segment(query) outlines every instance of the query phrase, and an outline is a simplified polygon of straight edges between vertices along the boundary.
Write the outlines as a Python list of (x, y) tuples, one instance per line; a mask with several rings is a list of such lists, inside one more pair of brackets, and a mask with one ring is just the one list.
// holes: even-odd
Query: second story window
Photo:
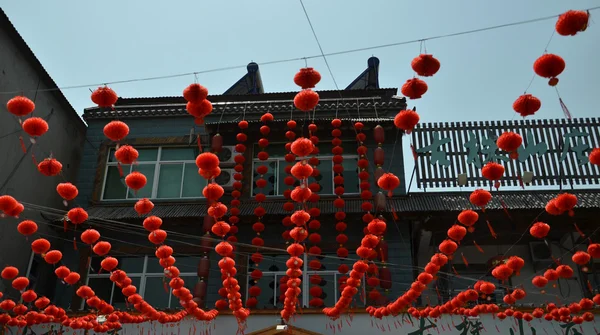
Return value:
[[(254, 146), (253, 157), (253, 169), (254, 173), (253, 180), (254, 181), (261, 177), (256, 173), (256, 167), (260, 165), (267, 165), (268, 171), (263, 177), (268, 183), (264, 189), (256, 189), (253, 181), (253, 195), (257, 194), (259, 191), (268, 196), (282, 196), (286, 190), (292, 187), (285, 184), (284, 180), (287, 175), (285, 171), (286, 166), (295, 163), (289, 163), (285, 161), (285, 153), (284, 144), (280, 143), (274, 143), (268, 147), (269, 158), (265, 161), (261, 161), (256, 157), (260, 149), (257, 144)], [(331, 144), (319, 144), (319, 155), (318, 153), (319, 163), (318, 167), (319, 172), (319, 176), (309, 178), (308, 183), (317, 183), (322, 187), (318, 193), (322, 195), (334, 195), (334, 176), (333, 167), (331, 148)], [(344, 181), (345, 194), (356, 194), (360, 192), (359, 188), (358, 171), (357, 165), (358, 157), (356, 153), (356, 144), (353, 142), (346, 142), (341, 145), (344, 149), (343, 173)], [(296, 181), (294, 187), (299, 185), (299, 181)]]
[[(145, 198), (162, 199), (202, 198), (202, 190), (206, 184), (206, 180), (199, 175), (195, 160), (197, 153), (194, 147), (155, 147), (153, 148), (137, 148), (139, 155), (137, 162), (132, 165), (121, 165), (119, 171), (119, 165), (114, 155), (115, 149), (111, 148), (108, 155), (102, 193), (102, 200), (119, 200)], [(136, 193), (124, 184), (124, 177), (132, 171), (138, 171), (144, 174), (147, 179), (147, 185)]]

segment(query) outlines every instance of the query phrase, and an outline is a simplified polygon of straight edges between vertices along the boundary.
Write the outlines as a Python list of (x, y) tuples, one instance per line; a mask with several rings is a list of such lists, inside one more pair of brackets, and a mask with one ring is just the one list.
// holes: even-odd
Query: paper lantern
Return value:
[(542, 288), (546, 286), (549, 280), (542, 276), (535, 276), (532, 280), (532, 284), (537, 287), (540, 288)]
[(537, 59), (534, 63), (533, 67), (536, 74), (542, 77), (546, 78), (550, 78), (549, 83), (550, 86), (554, 86), (560, 81), (556, 77), (562, 73), (565, 68), (565, 62), (562, 57), (554, 54), (544, 54)]
[(302, 111), (307, 112), (313, 110), (317, 106), (319, 101), (319, 97), (318, 93), (309, 88), (300, 91), (294, 98), (294, 104), (296, 108)]
[(118, 97), (115, 91), (106, 86), (103, 87), (99, 87), (91, 93), (91, 100), (100, 107), (105, 108), (111, 107), (118, 101)]
[(416, 78), (408, 79), (405, 84), (401, 87), (401, 91), (403, 95), (411, 99), (418, 99), (422, 97), (422, 95), (426, 93), (428, 88), (427, 84), (423, 80)]
[(472, 226), (478, 221), (479, 217), (479, 216), (476, 211), (468, 210), (463, 210), (458, 216), (458, 221), (462, 224), (468, 227)]
[(95, 254), (99, 256), (103, 256), (109, 253), (111, 249), (111, 245), (109, 242), (103, 241), (99, 241), (101, 242), (97, 242), (92, 249)]
[(144, 187), (147, 183), (147, 179), (145, 175), (137, 171), (133, 171), (125, 177), (125, 182), (128, 187), (133, 190), (137, 191)]
[(377, 181), (377, 185), (382, 189), (388, 191), (388, 196), (392, 197), (393, 191), (393, 190), (399, 186), (400, 185), (400, 181), (398, 177), (391, 173), (384, 173)]
[(560, 215), (564, 213), (564, 211), (560, 210), (556, 205), (556, 199), (553, 199), (549, 200), (545, 207), (546, 212), (547, 212), (552, 215), (556, 215), (554, 216)]
[(62, 258), (62, 254), (60, 251), (56, 250), (50, 250), (52, 251), (48, 251), (44, 256), (44, 260), (48, 263), (51, 264), (55, 264), (59, 262)]
[(183, 96), (186, 101), (191, 102), (197, 103), (207, 98), (208, 94), (208, 89), (205, 87), (197, 83), (194, 83), (189, 85), (185, 88), (183, 92)]
[(492, 181), (496, 181), (501, 179), (504, 173), (505, 169), (503, 166), (497, 163), (493, 162), (488, 162), (482, 169), (482, 173), (483, 177), (487, 179)]
[(39, 239), (34, 240), (31, 244), (32, 251), (37, 254), (43, 254), (47, 252), (50, 248), (51, 246), (49, 241), (43, 238), (39, 238)]
[(129, 145), (123, 145), (116, 150), (115, 154), (115, 158), (122, 164), (128, 165), (133, 163), (138, 159), (139, 155), (138, 151), (136, 149)]
[(570, 266), (566, 265), (560, 265), (556, 268), (556, 272), (560, 278), (564, 278), (567, 279), (572, 277), (574, 273), (574, 272)]
[(210, 202), (212, 201), (216, 201), (223, 196), (224, 192), (224, 189), (219, 185), (215, 183), (211, 183), (204, 187), (204, 188), (202, 192), (204, 197)]
[(37, 117), (30, 117), (23, 122), (22, 127), (27, 134), (32, 137), (37, 137), (41, 136), (47, 132), (49, 128), (47, 123), (44, 119)]
[(385, 232), (387, 227), (386, 222), (380, 219), (373, 219), (367, 226), (368, 232), (374, 235), (383, 235)]
[(17, 277), (19, 273), (18, 269), (16, 267), (10, 266), (5, 266), (0, 275), (3, 279), (10, 280), (11, 280)]
[(300, 157), (305, 157), (311, 154), (313, 151), (315, 147), (312, 141), (309, 139), (302, 137), (301, 137), (297, 139), (291, 144), (291, 152), (297, 156)]
[(213, 105), (212, 104), (208, 99), (205, 99), (200, 101), (196, 102), (189, 101), (186, 105), (186, 110), (188, 113), (196, 118), (203, 118), (211, 113), (213, 109)]
[(38, 171), (41, 173), (46, 176), (55, 176), (59, 174), (61, 172), (62, 168), (62, 164), (57, 160), (53, 158), (45, 158), (43, 161), (38, 164)]
[(78, 194), (78, 190), (76, 186), (71, 183), (67, 182), (65, 183), (59, 183), (56, 188), (57, 192), (64, 200), (68, 201), (72, 200), (76, 198)]
[(150, 213), (154, 207), (154, 205), (149, 199), (145, 198), (138, 200), (134, 206), (135, 211), (140, 215), (144, 215)]
[(25, 289), (29, 284), (29, 279), (25, 277), (17, 277), (19, 278), (15, 278), (12, 282), (12, 287), (18, 291), (21, 291)]
[(577, 204), (577, 196), (574, 195), (569, 193), (563, 193), (558, 195), (555, 199), (555, 204), (558, 209), (564, 212), (572, 210)]
[(67, 216), (71, 223), (77, 225), (81, 224), (87, 220), (88, 218), (88, 214), (84, 209), (80, 207), (75, 207), (77, 208), (73, 208), (67, 212)]
[(577, 251), (572, 257), (573, 262), (581, 266), (585, 265), (588, 263), (589, 263), (591, 257), (588, 253), (581, 251)]
[(0, 196), (0, 210), (4, 211), (5, 212), (13, 210), (19, 204), (14, 197), (13, 197), (9, 195), (4, 195)]
[(585, 11), (577, 10), (570, 10), (560, 15), (556, 23), (555, 28), (557, 33), (564, 36), (575, 35), (579, 32), (585, 31), (587, 27), (589, 18), (589, 13)]
[(423, 76), (427, 77), (432, 76), (437, 73), (440, 68), (440, 62), (430, 54), (421, 54), (414, 58), (411, 63), (412, 68), (419, 76)]
[[(310, 67), (302, 68), (295, 74), (294, 78), (294, 82), (303, 89), (314, 88), (316, 84), (320, 82), (321, 76), (319, 72)], [(290, 128), (295, 128), (291, 127), (287, 126)]]
[(64, 280), (67, 284), (71, 285), (75, 285), (80, 279), (80, 275), (76, 272), (70, 272), (68, 276), (64, 278)]
[(19, 218), (19, 216), (24, 210), (24, 206), (20, 203), (18, 203), (16, 207), (15, 207), (9, 211), (6, 211), (5, 214), (12, 217)]
[(559, 275), (556, 270), (552, 269), (549, 269), (545, 271), (543, 277), (550, 281), (554, 281), (558, 279), (559, 277)]
[(117, 120), (113, 120), (104, 127), (103, 131), (106, 137), (113, 141), (117, 142), (123, 139), (127, 136), (129, 132), (129, 128), (126, 123)]
[(220, 162), (218, 156), (213, 153), (207, 152), (199, 154), (196, 158), (196, 164), (198, 168), (209, 171), (213, 170), (219, 167)]
[(459, 225), (454, 224), (456, 225), (454, 225), (448, 229), (447, 233), (448, 237), (449, 237), (455, 241), (460, 242), (465, 236), (467, 232), (467, 229)]
[(394, 124), (397, 128), (405, 131), (405, 133), (410, 134), (414, 128), (418, 123), (420, 118), (416, 111), (410, 110), (402, 110), (394, 117)]
[(28, 220), (24, 220), (18, 224), (17, 229), (19, 233), (25, 236), (29, 236), (33, 234), (37, 231), (38, 227), (37, 225), (34, 221)]
[(34, 306), (40, 310), (41, 310), (45, 308), (50, 304), (50, 300), (48, 298), (44, 297), (38, 297), (34, 304)]
[(100, 237), (100, 233), (97, 230), (93, 229), (88, 229), (83, 232), (82, 233), (80, 237), (82, 241), (86, 244), (91, 245), (98, 241)]
[(497, 279), (503, 281), (507, 280), (513, 273), (513, 269), (508, 266), (505, 264), (501, 264), (497, 266), (492, 270), (492, 275)]
[(216, 235), (222, 237), (224, 236), (230, 231), (231, 227), (229, 224), (224, 221), (218, 221), (212, 226), (211, 231)]
[(106, 257), (101, 261), (101, 265), (102, 269), (106, 270), (106, 271), (110, 272), (115, 269), (118, 265), (118, 261), (116, 258), (112, 257)]
[(518, 274), (520, 270), (525, 264), (524, 260), (521, 258), (517, 256), (513, 256), (509, 257), (505, 264), (512, 270)]
[(60, 279), (64, 279), (65, 278), (70, 274), (70, 270), (65, 266), (61, 266), (57, 268), (56, 268), (55, 272), (56, 276)]
[(498, 147), (502, 150), (511, 153), (516, 152), (519, 147), (521, 146), (522, 142), (522, 138), (519, 134), (509, 131), (502, 133), (498, 138), (496, 142)]
[(587, 251), (588, 253), (591, 257), (596, 258), (600, 258), (600, 244), (596, 243), (592, 243), (588, 245)]
[(472, 192), (469, 198), (471, 203), (476, 206), (479, 207), (484, 208), (488, 204), (492, 197), (491, 193), (489, 191), (482, 189), (476, 189), (476, 190)]
[(534, 237), (539, 238), (545, 238), (550, 230), (550, 226), (548, 224), (541, 222), (535, 222), (530, 229), (530, 234)]
[(529, 116), (530, 115), (534, 115), (541, 107), (541, 101), (537, 98), (530, 94), (525, 94), (518, 97), (513, 104), (513, 109), (523, 117)]
[(455, 252), (458, 247), (456, 243), (454, 241), (450, 240), (447, 239), (447, 240), (442, 241), (439, 246), (439, 250), (443, 253), (447, 255), (451, 255)]
[(167, 235), (166, 231), (159, 229), (158, 229), (149, 233), (148, 238), (149, 241), (156, 245), (161, 244), (166, 240)]
[(7, 103), (7, 110), (12, 114), (19, 117), (24, 116), (32, 112), (35, 108), (35, 103), (27, 97), (21, 96), (17, 96), (10, 99)]

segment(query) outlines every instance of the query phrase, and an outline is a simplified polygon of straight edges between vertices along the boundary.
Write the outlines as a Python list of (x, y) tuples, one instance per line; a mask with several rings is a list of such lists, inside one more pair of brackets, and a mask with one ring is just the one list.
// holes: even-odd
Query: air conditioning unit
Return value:
[(544, 242), (537, 241), (529, 243), (531, 256), (533, 261), (534, 265), (543, 267), (547, 267), (553, 263), (552, 255), (550, 247)]
[(216, 178), (215, 177), (215, 182), (221, 186), (226, 189), (230, 189), (233, 188), (233, 184), (235, 180), (233, 176), (236, 173), (234, 169), (230, 168), (226, 169), (221, 169), (221, 171), (220, 175)]
[(231, 166), (235, 165), (235, 163), (234, 159), (237, 154), (240, 154), (236, 151), (235, 150), (235, 146), (223, 146), (221, 150), (217, 155), (219, 158), (220, 162), (220, 166)]

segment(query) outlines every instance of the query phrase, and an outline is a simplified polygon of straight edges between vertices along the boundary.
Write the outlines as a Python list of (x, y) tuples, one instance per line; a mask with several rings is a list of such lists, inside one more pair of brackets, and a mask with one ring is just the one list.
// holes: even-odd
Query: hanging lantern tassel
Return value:
[(482, 246), (479, 246), (477, 242), (474, 239), (473, 243), (475, 247), (476, 247), (479, 252), (484, 253), (484, 250), (480, 247)]
[(73, 240), (73, 246), (74, 250), (78, 250), (77, 247), (76, 237), (74, 235)]
[(37, 166), (38, 164), (37, 160), (36, 159), (34, 154), (32, 152), (32, 160), (33, 164)]
[(520, 187), (523, 189), (525, 189), (525, 186), (521, 175), (519, 175), (517, 176), (519, 183)]
[(23, 138), (22, 136), (19, 136), (19, 138), (21, 149), (24, 153), (27, 153), (27, 150), (24, 143)]
[(437, 296), (439, 301), (441, 301), (441, 295), (438, 288), (437, 283), (435, 288)]
[(63, 224), (64, 232), (67, 232), (68, 226), (66, 219), (66, 217), (63, 217)]
[(486, 220), (487, 225), (491, 235), (495, 240), (497, 237), (497, 235), (492, 226), (490, 222), (488, 221), (490, 220)]
[(502, 207), (504, 211), (508, 218), (512, 220), (512, 218), (508, 210), (508, 207), (502, 198), (499, 199)]
[(167, 294), (170, 294), (169, 288), (168, 284), (166, 280), (166, 277), (163, 276), (163, 288)]
[(463, 262), (467, 268), (469, 266), (468, 262), (465, 256), (464, 257), (464, 253), (461, 252), (461, 257), (463, 261)]
[(119, 172), (120, 178), (123, 178), (124, 176), (123, 170), (121, 165), (120, 162), (117, 165), (117, 167)]
[(199, 149), (199, 152), (202, 153), (203, 151), (201, 142), (201, 138), (199, 134), (197, 136), (197, 145)]
[(589, 291), (592, 292), (593, 292), (593, 288), (589, 280), (587, 280), (587, 286)]
[(454, 266), (452, 266), (452, 269), (454, 273), (457, 277), (460, 277), (459, 273), (457, 272)]
[(586, 236), (579, 228), (577, 224), (575, 223), (573, 223), (574, 226), (576, 230), (581, 236), (581, 237), (585, 238)]
[(416, 150), (413, 144), (410, 145), (410, 146), (414, 161), (417, 161), (417, 157), (418, 157)]

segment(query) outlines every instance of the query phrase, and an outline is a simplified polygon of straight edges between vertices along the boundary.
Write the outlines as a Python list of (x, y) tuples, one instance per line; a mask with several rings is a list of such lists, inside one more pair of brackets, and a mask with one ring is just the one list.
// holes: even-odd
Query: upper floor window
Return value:
[[(111, 148), (108, 155), (102, 193), (102, 200), (115, 200), (144, 198), (165, 199), (196, 198), (202, 197), (202, 190), (206, 184), (206, 180), (199, 175), (195, 160), (198, 153), (196, 147), (155, 147), (151, 148), (137, 148), (139, 155), (138, 161), (131, 165), (119, 165), (114, 155), (115, 149)], [(147, 177), (147, 185), (136, 192), (128, 188), (124, 182), (124, 177), (132, 171), (139, 171)]]
[[(268, 148), (269, 158), (265, 161), (261, 161), (257, 156), (260, 151), (258, 145), (254, 145), (253, 158), (253, 181), (255, 181), (261, 177), (256, 172), (256, 167), (260, 165), (267, 165), (268, 171), (263, 177), (267, 182), (267, 186), (262, 189), (258, 189), (253, 182), (253, 196), (260, 192), (268, 196), (282, 196), (285, 190), (289, 189), (291, 186), (286, 185), (284, 180), (287, 176), (285, 169), (286, 166), (292, 164), (285, 161), (286, 153), (284, 143), (271, 143)], [(331, 149), (332, 147), (330, 143), (318, 144), (319, 152), (318, 156), (319, 164), (317, 167), (319, 171), (319, 175), (309, 178), (308, 183), (318, 183), (321, 188), (318, 193), (322, 195), (333, 195), (335, 186), (334, 181), (335, 174), (333, 171), (333, 166)], [(343, 142), (342, 147), (344, 148), (343, 161), (344, 172), (343, 173), (345, 194), (356, 194), (360, 193), (359, 186), (356, 146), (355, 142)], [(294, 187), (300, 185), (297, 179)]]

